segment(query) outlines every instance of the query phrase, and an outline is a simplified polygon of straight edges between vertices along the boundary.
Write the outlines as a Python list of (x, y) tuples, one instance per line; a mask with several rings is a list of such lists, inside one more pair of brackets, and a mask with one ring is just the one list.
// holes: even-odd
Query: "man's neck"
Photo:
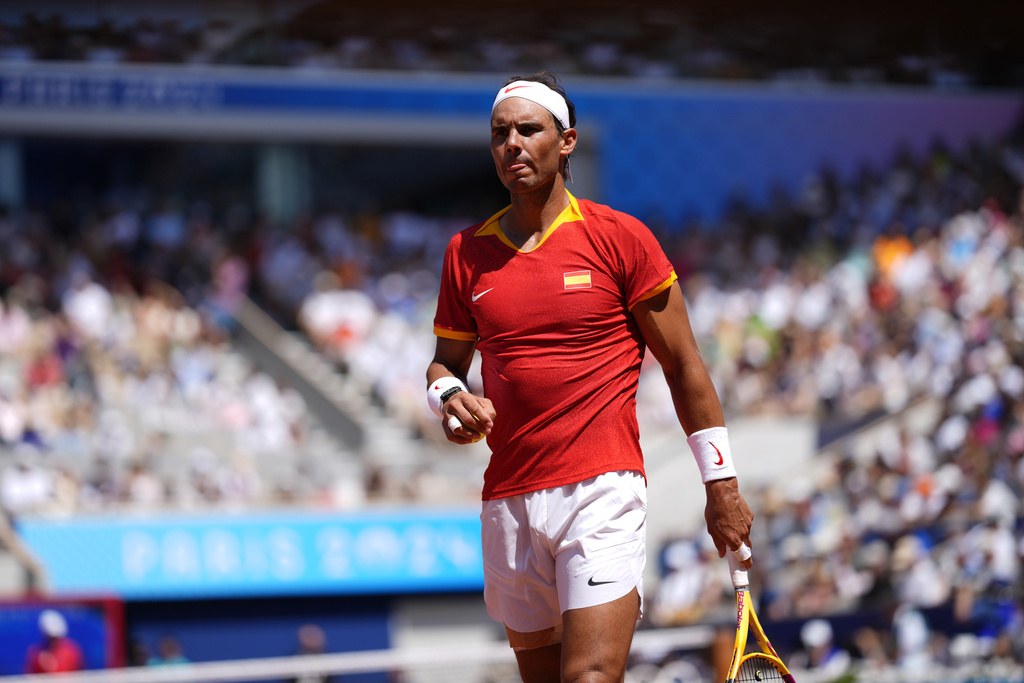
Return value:
[(500, 218), (499, 223), (506, 237), (521, 249), (528, 251), (541, 242), (545, 232), (568, 205), (570, 201), (563, 182), (560, 176), (552, 183), (531, 193), (511, 195), (511, 208)]

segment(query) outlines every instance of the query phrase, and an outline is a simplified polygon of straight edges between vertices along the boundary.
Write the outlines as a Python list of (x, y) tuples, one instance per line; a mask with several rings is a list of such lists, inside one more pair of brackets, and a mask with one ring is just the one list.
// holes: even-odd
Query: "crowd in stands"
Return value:
[[(903, 156), (890, 168), (843, 182), (826, 172), (808, 181), (799, 196), (762, 210), (735, 206), (720, 224), (660, 234), (686, 291), (693, 327), (728, 414), (843, 416), (910, 413), (923, 401), (932, 406), (929, 420), (897, 419), (839, 442), (813, 469), (749, 494), (759, 513), (756, 576), (766, 619), (781, 622), (881, 610), (891, 622), (837, 633), (837, 645), (860, 661), (918, 666), (944, 657), (1020, 656), (1021, 495), (1024, 490), (1024, 204), (1024, 156), (1019, 139), (957, 155), (938, 147), (924, 160)], [(57, 239), (55, 216), (32, 211), (0, 218), (2, 309), (0, 328), (0, 440), (8, 456), (0, 480), (0, 502), (8, 513), (213, 505), (332, 504), (334, 482), (303, 468), (298, 455), (312, 428), (299, 396), (255, 370), (229, 346), (231, 311), (246, 291), (298, 327), (347, 376), (393, 413), (419, 424), (425, 437), (440, 438), (422, 398), (422, 372), (432, 348), (431, 323), (441, 257), (449, 235), (481, 218), (431, 218), (407, 212), (351, 216), (331, 211), (301, 218), (286, 230), (246, 213), (229, 232), (201, 204), (184, 210), (162, 201), (149, 212), (117, 207), (85, 216), (79, 228)], [(650, 613), (659, 625), (690, 623), (721, 610), (724, 578), (702, 532), (672, 541), (663, 555), (665, 576)], [(638, 411), (646, 430), (673, 424), (658, 368), (648, 364), (642, 374)], [(257, 463), (262, 452), (294, 464), (292, 478), (266, 478)], [(189, 442), (186, 435), (211, 430), (227, 435), (218, 453)], [(186, 468), (159, 455), (185, 445)], [(803, 640), (810, 650), (823, 638), (820, 623)]]
[[(658, 232), (684, 287), (694, 331), (728, 415), (805, 415), (826, 421), (911, 412), (922, 402), (932, 410), (928, 421), (895, 420), (841, 441), (814, 469), (748, 494), (757, 510), (755, 579), (766, 620), (808, 622), (800, 644), (807, 660), (842, 649), (858, 661), (911, 668), (983, 657), (1024, 658), (1024, 618), (1020, 606), (1024, 475), (1024, 144), (1013, 138), (1007, 144), (955, 154), (938, 146), (924, 160), (904, 154), (890, 167), (843, 180), (824, 170), (791, 199), (781, 195), (766, 209), (736, 205), (716, 225), (668, 226)], [(422, 377), (434, 345), (431, 326), (443, 250), (451, 235), (486, 216), (431, 217), (404, 211), (352, 214), (324, 210), (279, 227), (239, 205), (219, 214), (203, 203), (183, 207), (170, 200), (149, 206), (122, 202), (69, 210), (59, 206), (0, 214), (0, 505), (8, 513), (298, 504), (335, 505), (351, 500), (351, 483), (324, 475), (305, 457), (318, 430), (297, 393), (253, 368), (230, 344), (231, 313), (247, 292), (285, 324), (302, 330), (322, 353), (387, 412), (416, 426), (423, 438), (442, 439), (423, 398)], [(562, 73), (772, 78), (713, 42), (667, 54), (657, 40), (640, 47), (613, 33), (607, 42), (558, 40), (539, 34), (514, 45), (483, 32), (472, 41), (440, 31), (412, 40), (399, 31), (362, 35), (341, 32), (329, 41), (284, 32), (262, 52), (221, 24), (190, 28), (146, 23), (69, 28), (50, 18), (0, 24), (0, 59), (277, 64), (310, 68), (489, 69), (514, 72), (527, 54), (542, 55)], [(720, 613), (726, 577), (703, 531), (669, 543), (662, 557), (664, 576), (649, 613), (657, 625), (687, 624)], [(656, 364), (646, 364), (637, 405), (643, 429), (669, 428), (677, 422)], [(973, 77), (940, 59), (935, 64), (903, 63), (924, 82), (968, 82)], [(842, 614), (883, 613), (886, 619), (842, 630)], [(902, 80), (884, 69), (860, 73), (867, 80)]]
[(797, 14), (751, 6), (740, 13), (719, 14), (713, 7), (649, 4), (568, 2), (549, 8), (548, 21), (538, 22), (530, 13), (510, 13), (486, 4), (461, 3), (447, 10), (399, 0), (390, 7), (325, 2), (264, 3), (226, 13), (215, 9), (191, 12), (179, 7), (160, 13), (77, 11), (68, 19), (43, 7), (0, 22), (0, 60), (24, 62), (73, 60), (101, 64), (230, 64), (289, 67), (310, 70), (363, 69), (462, 72), (522, 72), (544, 65), (559, 73), (657, 79), (674, 78), (763, 80), (794, 83), (893, 83), (947, 87), (1020, 85), (1022, 58), (1007, 30), (1020, 15), (983, 23), (935, 9), (922, 16), (916, 11), (894, 12), (892, 7), (819, 8)]
[[(867, 212), (849, 226), (901, 226), (864, 234), (825, 268), (806, 260), (813, 248), (780, 272), (771, 264), (757, 271), (759, 290), (733, 290), (734, 302), (705, 281), (690, 290), (695, 327), (708, 344), (710, 364), (716, 368), (724, 342), (746, 361), (732, 364), (721, 387), (728, 397), (751, 381), (771, 411), (800, 410), (802, 394), (855, 411), (877, 404), (906, 419), (892, 419), (840, 441), (816, 466), (786, 476), (752, 495), (759, 514), (754, 540), (763, 616), (778, 622), (876, 612), (884, 618), (849, 628), (830, 647), (865, 666), (896, 665), (919, 672), (931, 665), (955, 666), (985, 659), (1020, 661), (1024, 650), (1024, 615), (1019, 594), (1024, 553), (1024, 369), (1024, 193), (1002, 211), (995, 201), (972, 204), (969, 193), (999, 191), (981, 180), (996, 177), (978, 152), (962, 168), (939, 156), (916, 168), (901, 163), (866, 194), (839, 187), (838, 200), (812, 229), (816, 235), (854, 207)], [(670, 542), (663, 557), (665, 576), (653, 614), (661, 624), (690, 623), (721, 607), (719, 597), (726, 579), (716, 554), (699, 533)], [(988, 157), (1006, 171), (1018, 193), (1023, 181), (1019, 143)], [(805, 656), (822, 637), (820, 625), (801, 635)], [(921, 396), (930, 408), (927, 418), (910, 419)], [(882, 213), (888, 220), (861, 222), (883, 206), (899, 213)], [(755, 368), (774, 365), (776, 358), (783, 363), (764, 375)]]
[[(973, 148), (958, 156), (938, 146), (924, 160), (902, 155), (890, 168), (843, 182), (826, 172), (809, 180), (798, 197), (761, 212), (738, 206), (718, 225), (661, 234), (686, 291), (693, 326), (728, 415), (795, 415), (850, 419), (866, 415), (916, 415), (924, 405), (927, 419), (893, 419), (842, 441), (813, 468), (750, 494), (758, 509), (756, 577), (766, 619), (782, 622), (857, 613), (881, 613), (888, 621), (838, 633), (830, 651), (856, 656), (833, 660), (910, 668), (1021, 656), (1023, 619), (1018, 591), (1024, 542), (1020, 502), (1024, 487), (1024, 205), (1024, 147), (1017, 138), (993, 149)], [(419, 413), (425, 434), (439, 431), (421, 401), (422, 362), (430, 349), (431, 295), (435, 292), (441, 247), (452, 232), (469, 223), (396, 214), (382, 217), (377, 233), (403, 270), (369, 259), (371, 273), (342, 257), (316, 276), (316, 286), (299, 307), (299, 322), (339, 366), (371, 383), (395, 412)], [(665, 550), (665, 576), (651, 614), (658, 625), (685, 624), (721, 613), (725, 576), (701, 529)], [(644, 428), (670, 427), (677, 421), (655, 362), (645, 366), (637, 403)], [(351, 234), (334, 215), (320, 220), (304, 249), (292, 244), (308, 260), (323, 254), (330, 234)], [(825, 647), (826, 622), (806, 629), (800, 657)], [(407, 394), (397, 388), (388, 357), (404, 368), (402, 357), (416, 359)], [(338, 253), (359, 253), (363, 248), (336, 238)], [(257, 266), (256, 279), (269, 277)]]
[(214, 61), (217, 55), (237, 38), (237, 30), (222, 21), (215, 20), (186, 24), (176, 20), (133, 16), (122, 21), (98, 16), (83, 24), (70, 25), (61, 13), (46, 14), (30, 12), (19, 18), (0, 23), (0, 60), (17, 63), (37, 61), (80, 61), (95, 64), (206, 63)]
[[(103, 219), (90, 217), (78, 237), (64, 242), (55, 234), (50, 217), (30, 211), (19, 217), (0, 215), (0, 238), (6, 246), (0, 258), (0, 478), (0, 507), (8, 514), (38, 513), (67, 514), (114, 509), (191, 509), (199, 507), (330, 503), (333, 482), (309, 466), (308, 457), (318, 432), (299, 393), (258, 370), (231, 344), (222, 322), (234, 301), (247, 289), (248, 267), (240, 257), (219, 256), (205, 287), (196, 287), (197, 302), (190, 304), (180, 290), (145, 273), (147, 267), (158, 273), (170, 253), (155, 247), (160, 224), (171, 220), (163, 209), (144, 222), (147, 230), (123, 230), (137, 219), (125, 211), (113, 211)], [(147, 260), (138, 249), (143, 245), (161, 254)], [(205, 234), (193, 221), (190, 244)], [(129, 266), (134, 254), (143, 270)]]

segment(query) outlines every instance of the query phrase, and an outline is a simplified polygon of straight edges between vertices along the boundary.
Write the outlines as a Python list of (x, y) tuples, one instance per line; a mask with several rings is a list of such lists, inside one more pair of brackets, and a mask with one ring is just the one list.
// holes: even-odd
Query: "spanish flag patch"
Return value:
[(568, 290), (575, 289), (583, 289), (592, 287), (591, 278), (591, 271), (587, 270), (585, 271), (579, 271), (567, 272), (563, 274), (564, 289)]

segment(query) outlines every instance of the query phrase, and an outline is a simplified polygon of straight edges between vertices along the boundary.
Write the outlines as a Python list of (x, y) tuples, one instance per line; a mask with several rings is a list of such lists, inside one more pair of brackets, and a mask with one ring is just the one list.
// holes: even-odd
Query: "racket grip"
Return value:
[(749, 583), (748, 572), (743, 567), (737, 554), (746, 550), (745, 556), (749, 558), (749, 550), (745, 545), (736, 551), (728, 551), (726, 555), (728, 562), (733, 585), (736, 589), (748, 587)]

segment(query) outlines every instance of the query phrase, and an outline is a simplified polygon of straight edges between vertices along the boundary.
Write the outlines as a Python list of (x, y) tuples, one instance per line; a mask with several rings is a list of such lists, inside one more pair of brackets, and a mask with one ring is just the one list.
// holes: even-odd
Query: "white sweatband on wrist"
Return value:
[(736, 477), (737, 473), (732, 461), (727, 429), (723, 427), (713, 427), (695, 432), (687, 437), (687, 442), (695, 458), (700, 471), (703, 483), (715, 480)]
[(444, 401), (443, 396), (452, 389), (458, 389), (462, 391), (469, 391), (464, 383), (454, 376), (444, 376), (431, 383), (427, 391), (427, 399), (431, 409), (438, 417), (443, 417), (442, 408)]

